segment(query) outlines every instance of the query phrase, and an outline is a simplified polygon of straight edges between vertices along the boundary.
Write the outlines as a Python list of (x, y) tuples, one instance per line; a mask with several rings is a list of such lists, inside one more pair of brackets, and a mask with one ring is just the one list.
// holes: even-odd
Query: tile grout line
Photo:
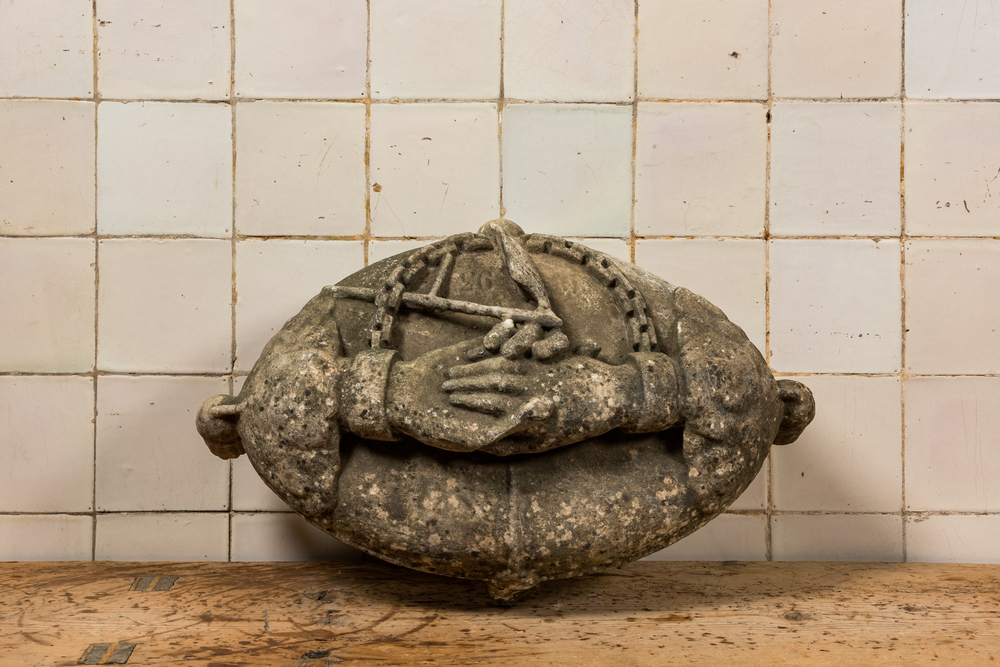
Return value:
[[(250, 371), (237, 370), (224, 372), (142, 371), (90, 371), (72, 372), (0, 371), (0, 377), (84, 377), (88, 378), (99, 377), (203, 377), (207, 378), (246, 377)], [(844, 377), (867, 378), (899, 378), (902, 373), (833, 372), (818, 371), (814, 372), (775, 372), (783, 378), (794, 377)], [(948, 374), (942, 373), (934, 374), (904, 373), (905, 379), (918, 378), (1000, 378), (1000, 371), (990, 373), (966, 373)]]
[[(768, 0), (767, 19), (767, 74), (766, 125), (766, 135), (764, 189), (764, 227), (763, 232), (764, 254), (764, 299), (765, 321), (764, 357), (766, 365), (771, 368), (770, 299), (770, 218), (769, 214), (770, 202), (771, 141), (773, 97), (772, 80), (772, 44), (773, 40), (772, 1)], [(773, 445), (767, 455), (765, 514), (765, 560), (773, 561), (773, 533), (772, 528), (773, 502)]]
[[(233, 394), (234, 383), (233, 374), (237, 369), (236, 311), (238, 295), (236, 266), (237, 254), (237, 180), (236, 176), (237, 162), (237, 107), (235, 87), (236, 42), (235, 27), (235, 0), (230, 0), (230, 77), (229, 102), (231, 109), (231, 140), (232, 154), (231, 177), (232, 190), (231, 195), (231, 356), (230, 373), (228, 378), (229, 394)], [(234, 463), (231, 458), (228, 462), (229, 472), (227, 526), (227, 561), (232, 563), (233, 513), (233, 473)]]
[(373, 186), (371, 178), (371, 107), (372, 103), (371, 86), (371, 0), (366, 0), (366, 56), (365, 95), (363, 101), (365, 108), (364, 162), (365, 186), (364, 204), (365, 208), (365, 224), (362, 237), (363, 245), (363, 264), (366, 268), (369, 264), (369, 249), (372, 236), (371, 232), (372, 223), (371, 195)]
[(635, 0), (634, 9), (633, 60), (633, 86), (631, 122), (631, 198), (629, 244), (630, 261), (634, 264), (636, 255), (636, 241), (637, 237), (635, 220), (636, 204), (637, 160), (637, 129), (639, 94), (638, 84), (639, 68), (638, 58), (640, 25), (639, 20), (639, 0)]
[[(188, 514), (207, 514), (220, 515), (229, 513), (236, 514), (259, 514), (264, 513), (296, 515), (296, 511), (290, 510), (245, 509), (228, 511), (224, 509), (116, 509), (114, 510), (82, 511), (32, 511), (0, 510), (0, 516), (78, 516), (83, 517), (140, 514), (158, 514), (165, 515)], [(774, 516), (876, 516), (899, 517), (899, 510), (846, 511), (826, 510), (776, 510), (770, 512)], [(988, 511), (964, 510), (913, 510), (907, 512), (910, 516), (923, 517), (969, 516), (976, 517), (1000, 517), (1000, 510)], [(723, 513), (743, 515), (764, 515), (768, 513), (766, 509), (726, 509)]]
[[(664, 104), (691, 105), (716, 104), (764, 104), (768, 101), (827, 104), (885, 103), (903, 101), (900, 95), (875, 97), (798, 97), (773, 95), (768, 98), (662, 98), (638, 96), (635, 101)], [(372, 98), (371, 104), (393, 106), (416, 104), (454, 104), (495, 103), (497, 98), (395, 98)], [(367, 97), (326, 98), (258, 97), (240, 97), (237, 101), (250, 103), (259, 102), (360, 104), (368, 103)], [(230, 100), (223, 98), (123, 98), (110, 97), (101, 99), (108, 102), (129, 103), (210, 104), (228, 105)], [(520, 98), (507, 98), (508, 104), (541, 105), (564, 105), (631, 106), (632, 102), (613, 100), (609, 101), (581, 99), (575, 100), (551, 100)], [(940, 98), (926, 98), (914, 97), (905, 100), (921, 103), (960, 104), (997, 104), (1000, 98), (973, 97), (969, 98), (944, 97)], [(91, 97), (2, 96), (2, 100), (51, 102), (58, 101), (91, 101)]]
[(506, 212), (504, 204), (503, 141), (503, 113), (506, 105), (505, 88), (505, 14), (506, 4), (505, 0), (500, 0), (500, 38), (499, 69), (499, 93), (496, 101), (498, 125), (498, 144), (499, 162), (498, 166), (499, 188), (499, 216), (501, 220), (506, 220)]
[(905, 283), (906, 247), (905, 162), (906, 93), (905, 74), (906, 65), (905, 52), (906, 0), (902, 0), (901, 5), (900, 63), (900, 149), (899, 154), (900, 256), (900, 322), (901, 328), (900, 353), (900, 430), (901, 530), (901, 562), (908, 562), (907, 527), (908, 514), (906, 506), (906, 407), (905, 403), (906, 367), (906, 287)]
[[(768, 234), (768, 237), (747, 235), (651, 235), (635, 234), (636, 240), (711, 240), (734, 241), (799, 240), (834, 241), (881, 241), (890, 238), (896, 239), (899, 235), (792, 235)], [(175, 240), (228, 241), (232, 237), (206, 236), (166, 233), (162, 234), (96, 234), (97, 240), (151, 240), (155, 241)], [(364, 241), (365, 234), (343, 235), (270, 235), (236, 234), (237, 241), (299, 240), (318, 241)], [(952, 241), (957, 240), (980, 241), (1000, 241), (1000, 236), (988, 235), (956, 235), (952, 236), (907, 234), (907, 240), (915, 239), (923, 241)], [(46, 235), (0, 234), (0, 239), (94, 239), (95, 233), (81, 234), (58, 234)], [(421, 236), (387, 236), (371, 235), (372, 240), (382, 241), (397, 240), (426, 240), (431, 241), (443, 239), (448, 235)], [(593, 235), (574, 235), (566, 234), (566, 238), (585, 239), (604, 239), (628, 241), (630, 237), (626, 235), (605, 236)]]
[(94, 241), (94, 364), (92, 376), (93, 394), (93, 442), (91, 515), (92, 519), (91, 542), (91, 560), (96, 562), (97, 524), (97, 432), (98, 410), (98, 372), (99, 320), (99, 258), (98, 209), (98, 135), (99, 131), (98, 114), (99, 97), (98, 92), (98, 74), (99, 44), (97, 6), (97, 0), (92, 0), (91, 6), (92, 14), (92, 64), (93, 70), (92, 89), (92, 98), (94, 105), (94, 229), (92, 237)]

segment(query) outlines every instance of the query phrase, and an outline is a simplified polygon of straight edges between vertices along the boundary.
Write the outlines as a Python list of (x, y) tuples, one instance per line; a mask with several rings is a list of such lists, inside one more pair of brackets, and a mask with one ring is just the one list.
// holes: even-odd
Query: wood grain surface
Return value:
[[(492, 605), (481, 583), (447, 579), (384, 565), (335, 563), (75, 563), (0, 563), (0, 665), (24, 667), (87, 664), (328, 667), (333, 665), (466, 664), (495, 665), (859, 665), (990, 664), (999, 657), (1000, 565), (813, 563), (636, 563), (604, 574), (545, 584), (506, 609)], [(135, 644), (125, 663), (102, 662), (124, 655), (127, 644)]]

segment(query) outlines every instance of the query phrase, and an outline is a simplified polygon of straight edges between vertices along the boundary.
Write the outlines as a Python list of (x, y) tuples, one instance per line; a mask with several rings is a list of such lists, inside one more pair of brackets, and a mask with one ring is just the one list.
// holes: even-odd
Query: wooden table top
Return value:
[(809, 563), (692, 563), (640, 562), (598, 575), (542, 585), (506, 609), (492, 604), (482, 583), (442, 578), (384, 565), (336, 563), (155, 563), (75, 562), (71, 563), (0, 563), (0, 665), (24, 667), (88, 664), (329, 667), (335, 665), (464, 664), (520, 666), (525, 665), (907, 665), (942, 664), (984, 665), (1000, 658), (1000, 565)]

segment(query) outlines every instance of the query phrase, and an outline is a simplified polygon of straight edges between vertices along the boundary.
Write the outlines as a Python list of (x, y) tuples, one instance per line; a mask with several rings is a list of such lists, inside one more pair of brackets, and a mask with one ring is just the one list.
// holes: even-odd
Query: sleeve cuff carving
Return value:
[(680, 388), (679, 374), (674, 360), (662, 353), (635, 353), (628, 356), (628, 360), (638, 369), (644, 399), (642, 405), (625, 430), (638, 433), (658, 432), (674, 426), (680, 418)]
[(394, 350), (379, 349), (363, 351), (357, 354), (343, 376), (341, 388), (341, 400), (342, 418), (348, 430), (361, 437), (376, 440), (398, 440), (399, 436), (391, 429), (386, 412), (386, 394), (390, 369), (400, 355)]

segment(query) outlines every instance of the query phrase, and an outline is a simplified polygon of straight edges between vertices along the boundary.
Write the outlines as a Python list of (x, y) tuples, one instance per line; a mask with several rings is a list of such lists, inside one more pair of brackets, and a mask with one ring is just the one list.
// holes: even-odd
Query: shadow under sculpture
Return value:
[(608, 255), (558, 237), (526, 233), (509, 221), (495, 221), (475, 233), (460, 234), (374, 264), (321, 291), (268, 343), (239, 396), (216, 396), (203, 403), (196, 422), (213, 453), (228, 459), (246, 453), (265, 483), (299, 514), (338, 539), (384, 560), (431, 573), (486, 581), (491, 596), (504, 602), (543, 581), (591, 573), (641, 558), (686, 536), (723, 511), (753, 481), (773, 444), (792, 443), (814, 416), (813, 395), (801, 382), (776, 380), (744, 332), (704, 299)]

